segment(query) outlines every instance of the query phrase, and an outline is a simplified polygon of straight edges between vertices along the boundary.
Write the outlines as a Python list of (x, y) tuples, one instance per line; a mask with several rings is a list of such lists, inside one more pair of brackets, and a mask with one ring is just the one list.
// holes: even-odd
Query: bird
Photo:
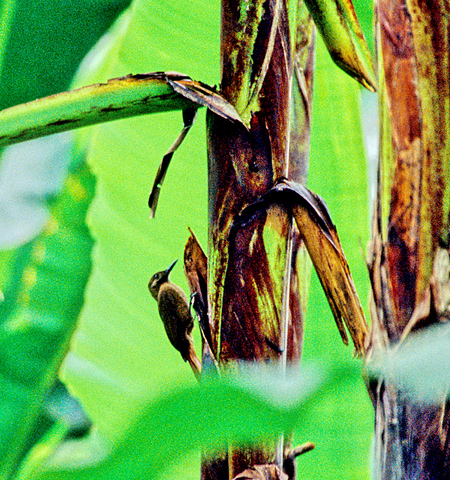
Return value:
[(189, 363), (197, 379), (200, 379), (201, 367), (201, 363), (196, 354), (192, 334), (194, 322), (190, 312), (190, 306), (186, 295), (181, 288), (169, 280), (170, 273), (177, 262), (176, 259), (166, 270), (160, 271), (154, 274), (149, 281), (148, 286), (150, 293), (157, 302), (159, 314), (163, 323), (166, 333), (171, 343), (175, 349), (179, 351), (184, 361)]

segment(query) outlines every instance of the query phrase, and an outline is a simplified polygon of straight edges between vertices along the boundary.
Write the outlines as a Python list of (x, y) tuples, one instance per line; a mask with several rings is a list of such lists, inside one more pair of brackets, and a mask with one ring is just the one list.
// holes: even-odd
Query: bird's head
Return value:
[(168, 281), (170, 273), (177, 261), (176, 259), (167, 269), (156, 273), (152, 276), (149, 282), (148, 287), (151, 294), (155, 299), (157, 299), (160, 286), (164, 283)]

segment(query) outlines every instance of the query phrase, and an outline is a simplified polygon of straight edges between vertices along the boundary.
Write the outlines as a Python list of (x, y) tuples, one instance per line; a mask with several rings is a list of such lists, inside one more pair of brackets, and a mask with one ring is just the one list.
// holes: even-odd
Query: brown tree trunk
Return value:
[[(304, 271), (305, 253), (307, 249), (324, 289), (344, 343), (348, 344), (347, 328), (358, 354), (364, 354), (367, 326), (335, 228), (323, 200), (305, 187), (308, 162), (315, 30), (303, 0), (222, 0), (222, 70), (221, 93), (236, 110), (243, 122), (226, 119), (208, 112), (209, 238), (207, 294), (198, 286), (193, 289), (199, 299), (209, 299), (198, 311), (206, 312), (205, 345), (203, 359), (214, 356), (221, 368), (237, 368), (245, 361), (271, 363), (278, 366), (282, 377), (285, 373), (287, 364), (300, 362), (303, 336), (303, 315), (306, 297), (299, 272)], [(277, 439), (246, 447), (229, 445), (227, 451), (219, 453), (208, 452), (202, 463), (202, 480), (265, 479), (295, 480), (295, 457), (303, 448), (291, 450), (288, 432), (280, 432)], [(360, 52), (366, 49), (351, 3), (334, 2), (330, 12), (319, 1), (311, 5), (330, 49), (351, 63), (350, 71), (367, 86), (372, 84), (360, 70)], [(336, 30), (327, 28), (327, 21), (334, 22), (341, 39), (346, 37), (345, 48), (335, 44)]]
[[(289, 31), (287, 6), (283, 0), (255, 1), (246, 6), (235, 0), (223, 0), (222, 5), (222, 72), (221, 93), (237, 109), (247, 128), (208, 113), (209, 200), (210, 231), (209, 260), (209, 304), (212, 350), (222, 366), (241, 361), (279, 362), (282, 372), (287, 362), (299, 362), (302, 348), (304, 300), (301, 293), (298, 271), (304, 259), (305, 249), (291, 214), (281, 204), (258, 209), (244, 219), (239, 216), (243, 210), (269, 191), (278, 181), (285, 178), (304, 183), (307, 169), (311, 104), (314, 33), (312, 23), (304, 5), (298, 7), (301, 26), (296, 33)], [(203, 461), (202, 476), (204, 480), (233, 479), (251, 466), (273, 464), (271, 468), (262, 469), (258, 474), (282, 475), (285, 443), (281, 437), (277, 442), (246, 448), (231, 447), (218, 458)], [(295, 118), (295, 132), (290, 130), (291, 118)], [(291, 470), (291, 480), (296, 476)], [(296, 40), (292, 46), (291, 37)]]
[[(385, 348), (398, 344), (416, 331), (426, 328), (443, 320), (436, 280), (444, 257), (448, 259), (449, 243), (448, 191), (450, 147), (450, 83), (449, 44), (450, 38), (449, 7), (448, 1), (378, 0), (376, 8), (376, 29), (380, 92), (381, 148), (377, 205), (374, 216), (370, 263), (370, 270), (373, 292), (372, 329), (368, 360)], [(380, 378), (369, 386), (375, 409), (374, 478), (386, 480), (401, 479), (450, 479), (449, 414), (448, 405), (445, 401), (439, 405), (423, 404), (413, 398), (409, 392)]]

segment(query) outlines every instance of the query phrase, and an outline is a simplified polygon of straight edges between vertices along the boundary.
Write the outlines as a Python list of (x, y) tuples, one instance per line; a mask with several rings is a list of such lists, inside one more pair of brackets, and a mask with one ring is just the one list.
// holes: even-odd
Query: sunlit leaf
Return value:
[(329, 52), (336, 64), (356, 79), (363, 85), (370, 90), (375, 91), (376, 87), (376, 82), (370, 52), (360, 26), (351, 0), (306, 0), (306, 4), (323, 38)]

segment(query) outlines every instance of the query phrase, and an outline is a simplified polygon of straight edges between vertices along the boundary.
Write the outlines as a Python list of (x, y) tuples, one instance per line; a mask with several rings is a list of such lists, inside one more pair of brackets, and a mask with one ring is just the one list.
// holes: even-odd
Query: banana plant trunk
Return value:
[[(209, 306), (212, 349), (221, 366), (235, 365), (242, 361), (279, 363), (281, 375), (287, 362), (299, 362), (302, 349), (304, 299), (298, 273), (304, 263), (305, 249), (291, 213), (281, 205), (261, 206), (243, 217), (242, 212), (270, 190), (279, 180), (286, 179), (305, 184), (308, 159), (314, 49), (314, 27), (305, 6), (301, 2), (288, 12), (285, 1), (275, 0), (250, 2), (235, 0), (223, 0), (222, 8), (221, 66), (222, 70), (221, 93), (236, 108), (244, 124), (229, 121), (208, 112), (209, 206)], [(205, 457), (201, 477), (205, 480), (231, 479), (257, 465), (266, 465), (272, 478), (289, 478), (282, 470), (286, 439), (280, 435), (280, 440), (248, 448), (240, 448), (230, 445), (227, 451), (215, 457)], [(294, 12), (299, 28), (291, 31), (288, 16)], [(296, 476), (291, 467), (290, 480)]]
[[(369, 263), (373, 293), (371, 342), (367, 359), (388, 347), (396, 345), (414, 333), (445, 320), (445, 297), (448, 288), (449, 232), (450, 92), (450, 38), (449, 5), (447, 1), (429, 0), (378, 0), (376, 8), (376, 30), (379, 73), (381, 150), (379, 170), (378, 196), (375, 210)], [(449, 404), (444, 399), (440, 405), (424, 404), (412, 398), (406, 390), (380, 378), (368, 386), (375, 407), (374, 478), (378, 480), (409, 479), (450, 479)]]

